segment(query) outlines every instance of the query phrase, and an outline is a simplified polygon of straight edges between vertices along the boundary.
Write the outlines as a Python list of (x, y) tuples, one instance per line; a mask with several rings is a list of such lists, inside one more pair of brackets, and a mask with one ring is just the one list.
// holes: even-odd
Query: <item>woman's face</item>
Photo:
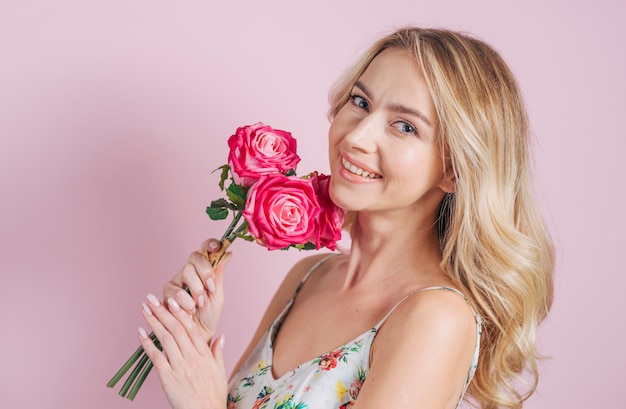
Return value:
[(444, 165), (436, 137), (438, 121), (434, 105), (421, 70), (414, 58), (408, 52), (398, 49), (387, 49), (380, 53), (372, 62), (353, 87), (349, 101), (342, 107), (332, 122), (329, 133), (329, 155), (332, 175), (330, 191), (333, 200), (346, 211), (393, 211), (401, 217), (413, 217), (417, 214), (432, 216), (446, 192), (451, 191), (454, 183), (448, 178), (444, 178)]

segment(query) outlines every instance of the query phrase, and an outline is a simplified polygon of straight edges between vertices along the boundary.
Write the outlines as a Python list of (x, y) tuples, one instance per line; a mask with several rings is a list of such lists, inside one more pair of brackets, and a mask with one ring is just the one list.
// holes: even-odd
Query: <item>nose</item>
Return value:
[(351, 128), (344, 138), (351, 148), (366, 153), (376, 152), (378, 135), (381, 131), (379, 124), (381, 123), (380, 118), (376, 118), (376, 115), (371, 114), (353, 123), (353, 127)]

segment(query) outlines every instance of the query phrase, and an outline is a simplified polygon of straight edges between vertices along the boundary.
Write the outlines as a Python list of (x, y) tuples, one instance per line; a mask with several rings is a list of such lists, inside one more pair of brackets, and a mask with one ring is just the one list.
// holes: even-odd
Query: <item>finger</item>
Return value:
[[(188, 262), (172, 279), (164, 284), (163, 291), (163, 300), (174, 296), (179, 303), (188, 313), (192, 313), (195, 309), (198, 297), (204, 293), (204, 286), (193, 265)], [(190, 289), (188, 294), (186, 289)]]
[[(189, 255), (188, 262), (172, 280), (164, 286), (164, 299), (174, 297), (187, 312), (191, 313), (195, 311), (196, 306), (203, 307), (205, 300), (205, 292), (207, 288), (206, 280), (214, 275), (212, 266), (204, 254), (198, 252), (194, 252)], [(191, 297), (186, 297), (180, 290), (188, 289)]]
[(189, 259), (189, 263), (192, 264), (195, 269), (196, 273), (200, 279), (203, 286), (203, 292), (205, 288), (209, 293), (215, 292), (215, 272), (208, 258), (204, 255), (200, 253), (196, 252), (190, 255)]
[(161, 304), (154, 295), (148, 294), (147, 298), (148, 302), (143, 304), (142, 312), (147, 322), (160, 342), (166, 354), (171, 365), (177, 364), (183, 357), (183, 351), (192, 347), (192, 343), (184, 327), (168, 309), (165, 305)]
[(223, 258), (224, 254), (231, 244), (232, 242), (226, 239), (220, 242), (215, 241), (215, 239), (211, 239), (206, 242), (202, 251), (210, 261), (212, 265), (216, 264)]
[[(181, 272), (182, 278), (190, 293), (195, 305), (202, 306), (204, 303), (205, 285), (203, 277), (208, 274), (212, 274), (212, 268), (208, 262), (206, 262), (206, 258), (199, 253), (196, 252), (189, 255), (189, 263), (185, 265)], [(189, 306), (185, 304), (186, 307)]]
[(202, 243), (200, 248), (201, 252), (206, 253), (213, 253), (219, 251), (221, 247), (221, 242), (218, 240), (214, 238), (209, 238), (211, 239), (206, 240)]
[(169, 367), (169, 363), (163, 352), (159, 350), (144, 328), (140, 327), (138, 329), (138, 335), (140, 343), (144, 350), (147, 355), (152, 362), (156, 370), (160, 372), (161, 369)]
[(180, 345), (183, 356), (187, 356), (194, 353), (199, 353), (205, 356), (209, 356), (209, 350), (204, 333), (195, 321), (183, 310), (180, 307), (173, 298), (169, 298), (167, 301), (168, 308), (173, 316), (176, 318), (185, 330), (188, 338), (191, 342), (191, 344), (195, 350), (186, 350), (183, 345), (190, 345), (186, 342)]
[[(163, 295), (163, 299), (174, 298), (181, 307), (189, 314), (193, 314), (196, 310), (197, 303), (191, 295), (186, 291), (180, 287), (175, 285), (171, 283), (166, 283), (164, 286)], [(205, 298), (201, 296), (200, 297)]]
[(232, 257), (232, 252), (228, 251), (224, 255), (220, 260), (216, 266), (214, 267), (214, 271), (217, 276), (222, 275), (222, 274), (225, 270), (229, 262)]
[(226, 377), (226, 372), (223, 353), (223, 350), (225, 342), (225, 336), (223, 333), (219, 338), (215, 340), (211, 346), (211, 351), (216, 363), (220, 369), (220, 370)]
[(224, 284), (224, 271), (228, 263), (232, 256), (232, 252), (227, 252), (222, 259), (215, 268), (213, 277), (207, 278), (207, 287), (210, 287), (208, 297), (209, 295), (209, 303), (215, 306), (221, 306), (224, 298), (223, 286)]

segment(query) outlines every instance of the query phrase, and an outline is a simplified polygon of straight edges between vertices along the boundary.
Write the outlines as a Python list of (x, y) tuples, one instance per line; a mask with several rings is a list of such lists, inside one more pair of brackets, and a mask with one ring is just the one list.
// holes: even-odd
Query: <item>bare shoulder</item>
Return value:
[(307, 273), (313, 269), (316, 265), (330, 256), (330, 253), (326, 253), (322, 254), (317, 254), (303, 258), (293, 265), (286, 275), (271, 301), (268, 310), (278, 308), (275, 315), (277, 315), (291, 298)]
[(400, 329), (398, 325), (415, 326), (448, 331), (461, 332), (474, 332), (476, 325), (476, 319), (470, 306), (462, 295), (446, 287), (437, 287), (418, 291), (407, 298), (388, 319), (389, 330)]
[(382, 347), (389, 342), (402, 342), (397, 340), (427, 337), (437, 343), (455, 344), (460, 346), (467, 345), (475, 346), (476, 332), (476, 318), (471, 308), (465, 299), (459, 294), (446, 288), (436, 288), (416, 292), (401, 303), (391, 315), (381, 330), (377, 338), (378, 347)]
[(371, 360), (371, 368), (367, 382), (362, 391), (366, 395), (359, 395), (358, 409), (377, 407), (392, 395), (394, 402), (390, 406), (408, 407), (412, 405), (427, 408), (454, 408), (463, 388), (472, 360), (476, 344), (476, 319), (470, 307), (462, 296), (452, 291), (441, 289), (434, 289), (416, 292), (399, 305), (381, 328), (373, 345)]

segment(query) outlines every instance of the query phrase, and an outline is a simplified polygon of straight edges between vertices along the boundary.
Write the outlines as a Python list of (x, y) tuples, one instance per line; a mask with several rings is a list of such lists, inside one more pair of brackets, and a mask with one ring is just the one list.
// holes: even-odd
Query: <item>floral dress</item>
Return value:
[[(370, 349), (378, 330), (399, 304), (414, 293), (407, 295), (396, 304), (377, 325), (336, 349), (302, 364), (279, 378), (275, 379), (272, 372), (273, 342), (282, 323), (289, 312), (300, 289), (312, 272), (329, 258), (325, 258), (312, 267), (302, 280), (292, 298), (261, 339), (248, 358), (234, 375), (229, 386), (227, 409), (347, 409), (353, 405), (366, 378), (369, 368)], [(477, 324), (477, 335), (475, 351), (462, 394), (459, 399), (458, 408), (476, 368), (478, 358), (481, 327), (481, 317), (474, 313)], [(430, 287), (418, 291), (442, 289), (455, 292), (467, 300), (458, 290), (447, 287)]]

